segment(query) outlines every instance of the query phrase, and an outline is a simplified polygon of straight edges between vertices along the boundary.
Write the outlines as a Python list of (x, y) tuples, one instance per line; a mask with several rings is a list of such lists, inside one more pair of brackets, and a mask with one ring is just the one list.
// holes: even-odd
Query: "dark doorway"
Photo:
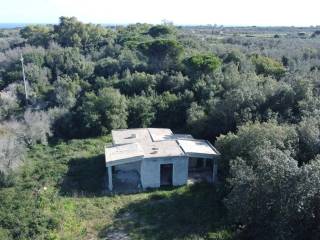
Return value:
[(204, 182), (212, 182), (213, 180), (213, 161), (212, 159), (198, 158), (189, 158), (188, 173), (188, 183), (193, 183), (206, 181)]
[(160, 167), (160, 185), (163, 186), (172, 186), (173, 168), (173, 164), (161, 164)]

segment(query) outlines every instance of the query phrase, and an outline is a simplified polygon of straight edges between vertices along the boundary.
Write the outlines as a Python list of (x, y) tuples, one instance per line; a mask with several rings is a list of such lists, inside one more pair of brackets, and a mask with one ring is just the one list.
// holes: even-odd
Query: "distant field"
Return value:
[(0, 29), (8, 29), (19, 28), (27, 26), (29, 24), (19, 23), (0, 23)]

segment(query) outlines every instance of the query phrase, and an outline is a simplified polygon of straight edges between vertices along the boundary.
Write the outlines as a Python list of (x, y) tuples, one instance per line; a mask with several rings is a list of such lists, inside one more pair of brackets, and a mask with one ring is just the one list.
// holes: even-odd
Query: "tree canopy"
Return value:
[[(176, 133), (190, 133), (199, 138), (207, 139), (216, 145), (221, 154), (219, 162), (219, 183), (201, 195), (201, 199), (214, 198), (214, 203), (207, 200), (205, 208), (218, 210), (201, 213), (198, 222), (206, 222), (206, 227), (195, 227), (197, 222), (190, 221), (190, 229), (198, 229), (201, 233), (194, 235), (186, 234), (182, 238), (243, 239), (297, 239), (318, 240), (320, 232), (319, 194), (320, 154), (320, 45), (317, 28), (257, 27), (182, 26), (177, 27), (172, 24), (153, 25), (144, 23), (131, 24), (124, 26), (106, 26), (84, 23), (73, 17), (60, 17), (58, 24), (32, 25), (15, 29), (0, 29), (0, 239), (71, 239), (70, 235), (56, 234), (68, 220), (62, 219), (59, 209), (69, 209), (69, 205), (59, 206), (61, 199), (68, 201), (84, 194), (83, 189), (91, 180), (96, 190), (102, 182), (89, 175), (96, 166), (102, 179), (105, 173), (101, 156), (112, 129), (150, 127), (170, 128)], [(110, 203), (109, 198), (95, 192), (99, 198), (91, 205), (92, 198), (77, 198), (78, 206), (102, 206), (101, 199)], [(190, 202), (200, 197), (176, 190), (175, 203), (188, 198)], [(61, 196), (66, 183), (71, 179), (75, 182), (70, 186), (76, 190), (67, 198)], [(157, 201), (158, 197), (169, 199), (170, 193), (160, 192), (154, 201), (177, 206), (170, 201)], [(82, 227), (78, 238), (88, 238), (91, 232)], [(21, 55), (24, 60), (25, 86), (23, 81)], [(199, 212), (188, 205), (187, 213)], [(217, 216), (224, 216), (223, 221), (211, 221)], [(149, 228), (141, 227), (137, 231), (145, 231)], [(88, 147), (93, 149), (87, 152), (81, 150)], [(179, 215), (178, 219), (185, 222), (184, 218)]]
[(202, 55), (198, 54), (184, 60), (184, 63), (186, 66), (187, 71), (191, 74), (195, 72), (203, 74), (209, 74), (213, 72), (219, 67), (221, 66), (221, 60), (216, 56), (212, 54), (208, 54)]

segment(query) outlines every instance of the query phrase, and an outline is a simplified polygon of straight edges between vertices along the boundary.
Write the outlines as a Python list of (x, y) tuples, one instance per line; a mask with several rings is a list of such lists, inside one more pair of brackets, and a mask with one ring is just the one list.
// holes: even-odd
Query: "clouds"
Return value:
[(113, 0), (35, 0), (24, 1), (18, 0), (10, 0), (1, 4), (0, 22), (57, 22), (59, 16), (75, 16), (79, 19), (85, 22), (104, 23), (131, 23), (140, 22), (159, 23), (164, 19), (170, 20), (177, 24), (212, 24), (237, 25), (297, 25), (299, 26), (320, 25), (320, 15), (315, 11), (320, 8), (320, 4), (315, 0), (306, 0), (302, 1), (294, 0), (270, 0), (266, 1), (252, 0), (196, 0), (157, 0)]

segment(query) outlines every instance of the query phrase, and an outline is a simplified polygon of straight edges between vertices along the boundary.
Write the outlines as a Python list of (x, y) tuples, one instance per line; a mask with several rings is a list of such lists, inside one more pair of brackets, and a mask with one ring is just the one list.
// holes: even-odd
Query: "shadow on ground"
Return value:
[(162, 191), (162, 190), (149, 193), (148, 198), (130, 203), (119, 210), (113, 223), (99, 233), (99, 237), (103, 239), (191, 239), (230, 239), (229, 233), (226, 229), (226, 210), (221, 200), (222, 196), (216, 188), (209, 184), (202, 183), (191, 186), (177, 189)]
[(68, 196), (81, 195), (94, 195), (101, 195), (105, 186), (105, 168), (104, 155), (102, 154), (91, 157), (85, 158), (74, 158), (69, 161), (68, 165), (68, 169), (67, 173), (62, 182), (60, 186), (60, 194)]

